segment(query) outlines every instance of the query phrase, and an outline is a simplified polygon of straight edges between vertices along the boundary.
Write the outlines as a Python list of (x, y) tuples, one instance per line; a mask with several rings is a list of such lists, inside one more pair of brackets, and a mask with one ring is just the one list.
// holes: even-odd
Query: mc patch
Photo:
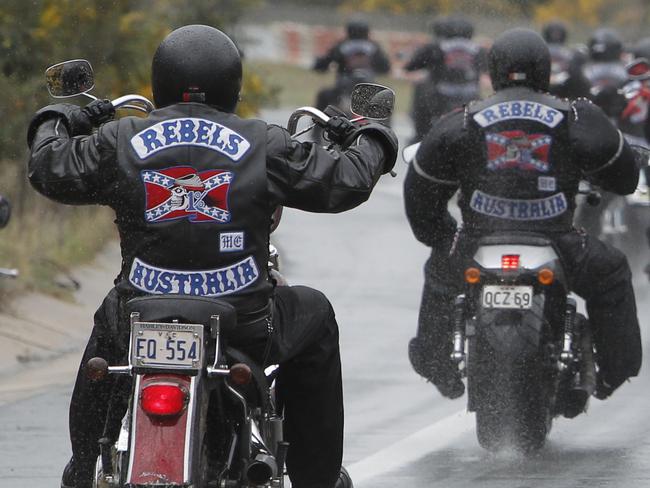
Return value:
[(202, 222), (213, 222), (225, 223), (230, 222), (231, 218), (228, 201), (228, 194), (231, 182), (234, 176), (232, 172), (220, 170), (211, 170), (200, 172), (189, 166), (178, 166), (160, 170), (141, 170), (141, 177), (145, 187), (146, 198), (145, 221), (155, 223), (186, 218), (193, 223)]
[(488, 161), (488, 169), (492, 170), (511, 169), (521, 169), (531, 171), (548, 172), (550, 168), (549, 155), (552, 139), (551, 135), (541, 134), (528, 134), (520, 130), (495, 133), (487, 133), (486, 138)]

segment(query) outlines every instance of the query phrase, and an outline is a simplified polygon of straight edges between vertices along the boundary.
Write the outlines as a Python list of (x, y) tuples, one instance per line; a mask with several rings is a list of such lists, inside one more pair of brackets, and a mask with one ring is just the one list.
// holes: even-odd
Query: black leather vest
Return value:
[(122, 245), (123, 265), (117, 281), (118, 290), (128, 294), (160, 294), (175, 293), (226, 298), (243, 311), (251, 311), (266, 305), (272, 289), (267, 272), (270, 213), (267, 202), (266, 153), (267, 126), (263, 121), (242, 119), (232, 114), (224, 113), (203, 104), (183, 103), (156, 110), (146, 118), (125, 117), (119, 121), (117, 152), (118, 161), (115, 191), (120, 199), (114, 206)]
[(554, 97), (522, 88), (511, 88), (500, 92), (487, 100), (471, 104), (467, 110), (465, 123), (469, 138), (479, 149), (468, 152), (478, 156), (478, 160), (467, 162), (469, 170), (459, 175), (462, 195), (459, 202), (467, 231), (484, 233), (494, 230), (566, 231), (571, 229), (580, 174), (572, 163), (568, 130), (569, 103)]

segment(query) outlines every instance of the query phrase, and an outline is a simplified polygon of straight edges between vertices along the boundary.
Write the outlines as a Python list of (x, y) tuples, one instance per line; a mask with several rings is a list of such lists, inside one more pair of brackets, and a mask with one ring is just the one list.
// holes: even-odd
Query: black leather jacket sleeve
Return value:
[(278, 126), (270, 125), (268, 130), (267, 147), (267, 172), (269, 184), (269, 192), (273, 203), (308, 211), (326, 213), (337, 213), (353, 208), (366, 201), (382, 173), (384, 162), (384, 156), (381, 144), (370, 136), (359, 137), (358, 143), (343, 151), (328, 149), (317, 144), (308, 142), (295, 141), (286, 130)]
[(408, 220), (415, 237), (424, 244), (433, 248), (439, 248), (447, 245), (456, 232), (456, 221), (449, 213), (447, 204), (459, 187), (453, 155), (459, 153), (455, 143), (456, 135), (461, 134), (462, 120), (462, 112), (455, 112), (445, 116), (436, 124), (425, 138), (409, 168), (404, 185), (405, 209)]
[(638, 184), (639, 170), (636, 159), (636, 154), (625, 140), (622, 134), (610, 121), (603, 111), (596, 105), (585, 99), (580, 99), (573, 102), (569, 129), (570, 134), (572, 157), (582, 171), (586, 179), (607, 191), (623, 195), (634, 192)]
[(411, 58), (404, 66), (405, 71), (414, 71), (426, 69), (430, 69), (442, 62), (440, 50), (438, 45), (434, 43), (429, 43), (415, 50)]
[(28, 177), (33, 187), (41, 194), (59, 202), (69, 204), (111, 204), (111, 195), (115, 194), (114, 187), (116, 168), (117, 122), (111, 122), (103, 125), (93, 135), (70, 137), (65, 125), (59, 117), (53, 117), (46, 120), (38, 126), (32, 145), (28, 166)]
[[(267, 172), (270, 206), (281, 205), (314, 212), (341, 212), (355, 207), (368, 199), (383, 170), (384, 164), (384, 150), (380, 142), (369, 135), (360, 137), (356, 144), (344, 151), (330, 150), (313, 143), (302, 143), (292, 139), (286, 129), (270, 125), (267, 131)], [(101, 126), (95, 134), (88, 136), (70, 137), (63, 123), (57, 118), (52, 118), (41, 123), (36, 132), (28, 165), (28, 176), (33, 187), (42, 194), (54, 200), (69, 204), (102, 204), (111, 205), (113, 196), (119, 194), (115, 187), (117, 179), (117, 122), (110, 122)]]

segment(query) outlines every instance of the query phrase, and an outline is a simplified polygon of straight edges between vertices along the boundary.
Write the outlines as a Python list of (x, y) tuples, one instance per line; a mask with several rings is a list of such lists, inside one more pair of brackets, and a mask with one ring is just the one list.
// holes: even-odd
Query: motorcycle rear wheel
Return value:
[(527, 361), (515, 362), (511, 364), (504, 364), (503, 358), (498, 358), (493, 350), (486, 344), (478, 361), (483, 364), (477, 371), (490, 374), (479, 374), (471, 386), (480, 388), (480, 399), (476, 406), (476, 428), (478, 443), (487, 450), (494, 451), (509, 448), (513, 448), (526, 454), (532, 453), (542, 448), (551, 429), (551, 420), (549, 396), (545, 384), (545, 376), (549, 373), (543, 369), (541, 358), (531, 358)]

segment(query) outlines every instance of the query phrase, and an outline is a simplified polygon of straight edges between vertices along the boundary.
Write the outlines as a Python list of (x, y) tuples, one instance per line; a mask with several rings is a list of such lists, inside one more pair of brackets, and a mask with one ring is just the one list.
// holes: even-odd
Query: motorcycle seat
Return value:
[(209, 325), (210, 317), (218, 314), (221, 331), (226, 334), (237, 326), (237, 313), (235, 308), (226, 301), (214, 298), (170, 294), (168, 295), (154, 295), (138, 297), (128, 301), (125, 306), (128, 315), (137, 311), (140, 315), (139, 320), (150, 322), (159, 322), (175, 320), (185, 323)]

